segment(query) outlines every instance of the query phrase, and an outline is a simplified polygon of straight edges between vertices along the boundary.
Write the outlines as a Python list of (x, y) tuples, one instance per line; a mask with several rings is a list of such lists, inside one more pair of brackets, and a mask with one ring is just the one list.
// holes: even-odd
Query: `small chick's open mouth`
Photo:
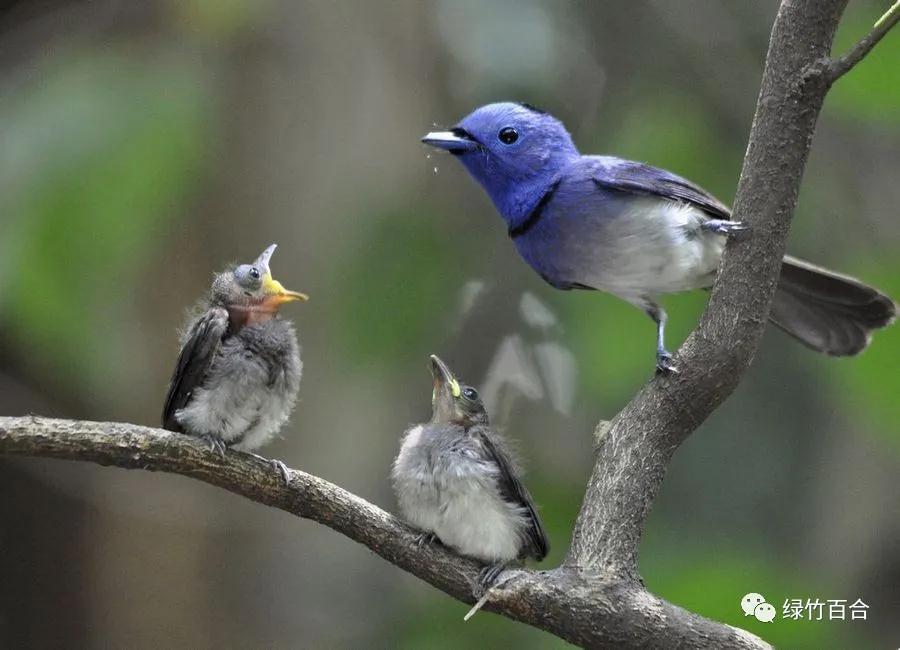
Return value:
[(279, 305), (287, 302), (298, 301), (307, 301), (309, 298), (307, 294), (287, 289), (271, 276), (268, 272), (263, 279), (263, 288), (265, 295), (263, 302), (270, 304)]
[(445, 386), (449, 388), (451, 394), (455, 397), (459, 397), (460, 393), (460, 387), (452, 372), (446, 364), (436, 355), (430, 355), (430, 368), (434, 383), (434, 389), (435, 393)]
[(265, 309), (276, 309), (284, 303), (295, 301), (306, 301), (310, 298), (304, 293), (286, 289), (281, 283), (273, 278), (269, 264), (271, 258), (278, 244), (272, 244), (264, 250), (255, 263), (256, 267), (262, 271), (262, 287), (264, 296), (259, 305)]

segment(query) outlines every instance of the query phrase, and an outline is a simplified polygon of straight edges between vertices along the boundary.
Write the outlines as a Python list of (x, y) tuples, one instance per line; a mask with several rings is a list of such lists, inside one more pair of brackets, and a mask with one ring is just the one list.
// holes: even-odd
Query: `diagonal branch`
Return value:
[(900, 21), (900, 0), (897, 0), (892, 6), (875, 24), (872, 30), (846, 53), (837, 59), (830, 62), (828, 70), (829, 78), (832, 83), (848, 72), (863, 59), (888, 32)]
[[(255, 501), (325, 525), (363, 545), (390, 562), (463, 602), (472, 603), (471, 590), (480, 568), (475, 562), (458, 556), (439, 545), (419, 547), (417, 532), (380, 508), (325, 480), (298, 470), (289, 470), (290, 484), (286, 486), (280, 474), (265, 459), (231, 450), (221, 459), (195, 438), (134, 424), (62, 420), (28, 416), (0, 418), (0, 454), (86, 461), (125, 468), (176, 473), (214, 485)], [(552, 570), (508, 572), (509, 580), (494, 590), (485, 608), (550, 632), (570, 642), (589, 647), (701, 647), (768, 648), (767, 644), (747, 632), (700, 617), (656, 597), (638, 585), (566, 568)]]

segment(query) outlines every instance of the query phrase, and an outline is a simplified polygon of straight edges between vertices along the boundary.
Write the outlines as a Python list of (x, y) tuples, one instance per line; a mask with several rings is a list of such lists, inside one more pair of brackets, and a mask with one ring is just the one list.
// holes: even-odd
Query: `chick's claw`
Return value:
[(284, 481), (285, 485), (289, 486), (291, 483), (290, 475), (290, 471), (284, 462), (277, 459), (273, 459), (269, 461), (273, 468), (279, 472)]
[(486, 566), (481, 570), (477, 578), (477, 582), (472, 594), (477, 598), (479, 598), (484, 595), (496, 582), (498, 578), (506, 568), (506, 564), (498, 563)]
[(418, 547), (427, 547), (432, 545), (439, 541), (438, 537), (433, 533), (422, 533), (417, 536), (415, 542)]
[(218, 454), (224, 460), (227, 446), (222, 438), (214, 434), (206, 434), (200, 437), (209, 445), (210, 452)]

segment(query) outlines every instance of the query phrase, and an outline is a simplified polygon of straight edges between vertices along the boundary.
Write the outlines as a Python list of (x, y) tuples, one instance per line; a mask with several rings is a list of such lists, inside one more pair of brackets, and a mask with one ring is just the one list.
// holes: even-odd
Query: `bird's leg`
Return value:
[(476, 584), (473, 590), (473, 594), (476, 598), (480, 598), (494, 585), (498, 578), (506, 568), (506, 563), (499, 562), (485, 566), (479, 573)]
[(667, 314), (658, 304), (648, 299), (644, 299), (644, 309), (657, 326), (656, 363), (657, 372), (665, 374), (674, 373), (678, 373), (678, 369), (674, 364), (672, 354), (665, 349), (664, 340), (665, 325), (667, 320)]
[(751, 229), (749, 225), (743, 222), (715, 219), (711, 219), (701, 223), (701, 229), (717, 234), (728, 236)]
[(200, 438), (208, 444), (210, 452), (217, 453), (222, 458), (224, 459), (227, 446), (224, 440), (219, 435), (211, 433), (201, 434)]
[(417, 546), (420, 547), (430, 546), (439, 541), (439, 539), (436, 534), (427, 532), (423, 532), (417, 536), (415, 541)]
[[(473, 595), (477, 600), (473, 607), (468, 611), (463, 620), (467, 621), (479, 611), (487, 602), (493, 589), (499, 587), (514, 578), (521, 571), (505, 571), (507, 565), (500, 563), (485, 567), (479, 574), (476, 585), (473, 589)], [(504, 576), (501, 581), (501, 576)]]
[(285, 484), (289, 486), (290, 484), (290, 471), (284, 462), (277, 459), (268, 459), (252, 452), (247, 452), (252, 456), (266, 463), (279, 472)]

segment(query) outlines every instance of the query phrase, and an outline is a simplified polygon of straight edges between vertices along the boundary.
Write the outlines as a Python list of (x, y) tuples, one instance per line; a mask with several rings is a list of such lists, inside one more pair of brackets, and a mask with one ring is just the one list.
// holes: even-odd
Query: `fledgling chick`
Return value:
[[(202, 438), (209, 442), (211, 449), (223, 454), (226, 446), (243, 451), (251, 451), (271, 440), (287, 420), (294, 407), (302, 371), (299, 347), (293, 325), (279, 317), (279, 308), (286, 302), (309, 299), (305, 294), (286, 289), (270, 275), (269, 261), (276, 247), (273, 243), (252, 263), (231, 268), (215, 275), (209, 294), (200, 301), (184, 331), (181, 350), (166, 397), (162, 418), (164, 428)], [(285, 466), (276, 463), (287, 479)]]
[(478, 578), (482, 590), (490, 587), (508, 563), (530, 557), (541, 560), (548, 554), (549, 542), (531, 496), (521, 480), (520, 474), (500, 434), (490, 427), (486, 410), (474, 388), (459, 383), (442, 360), (432, 354), (430, 366), (434, 384), (432, 399), (433, 415), (430, 422), (412, 427), (405, 433), (400, 451), (392, 467), (392, 480), (402, 515), (413, 525), (424, 531), (422, 541), (432, 541), (436, 538), (458, 552), (488, 564)]

